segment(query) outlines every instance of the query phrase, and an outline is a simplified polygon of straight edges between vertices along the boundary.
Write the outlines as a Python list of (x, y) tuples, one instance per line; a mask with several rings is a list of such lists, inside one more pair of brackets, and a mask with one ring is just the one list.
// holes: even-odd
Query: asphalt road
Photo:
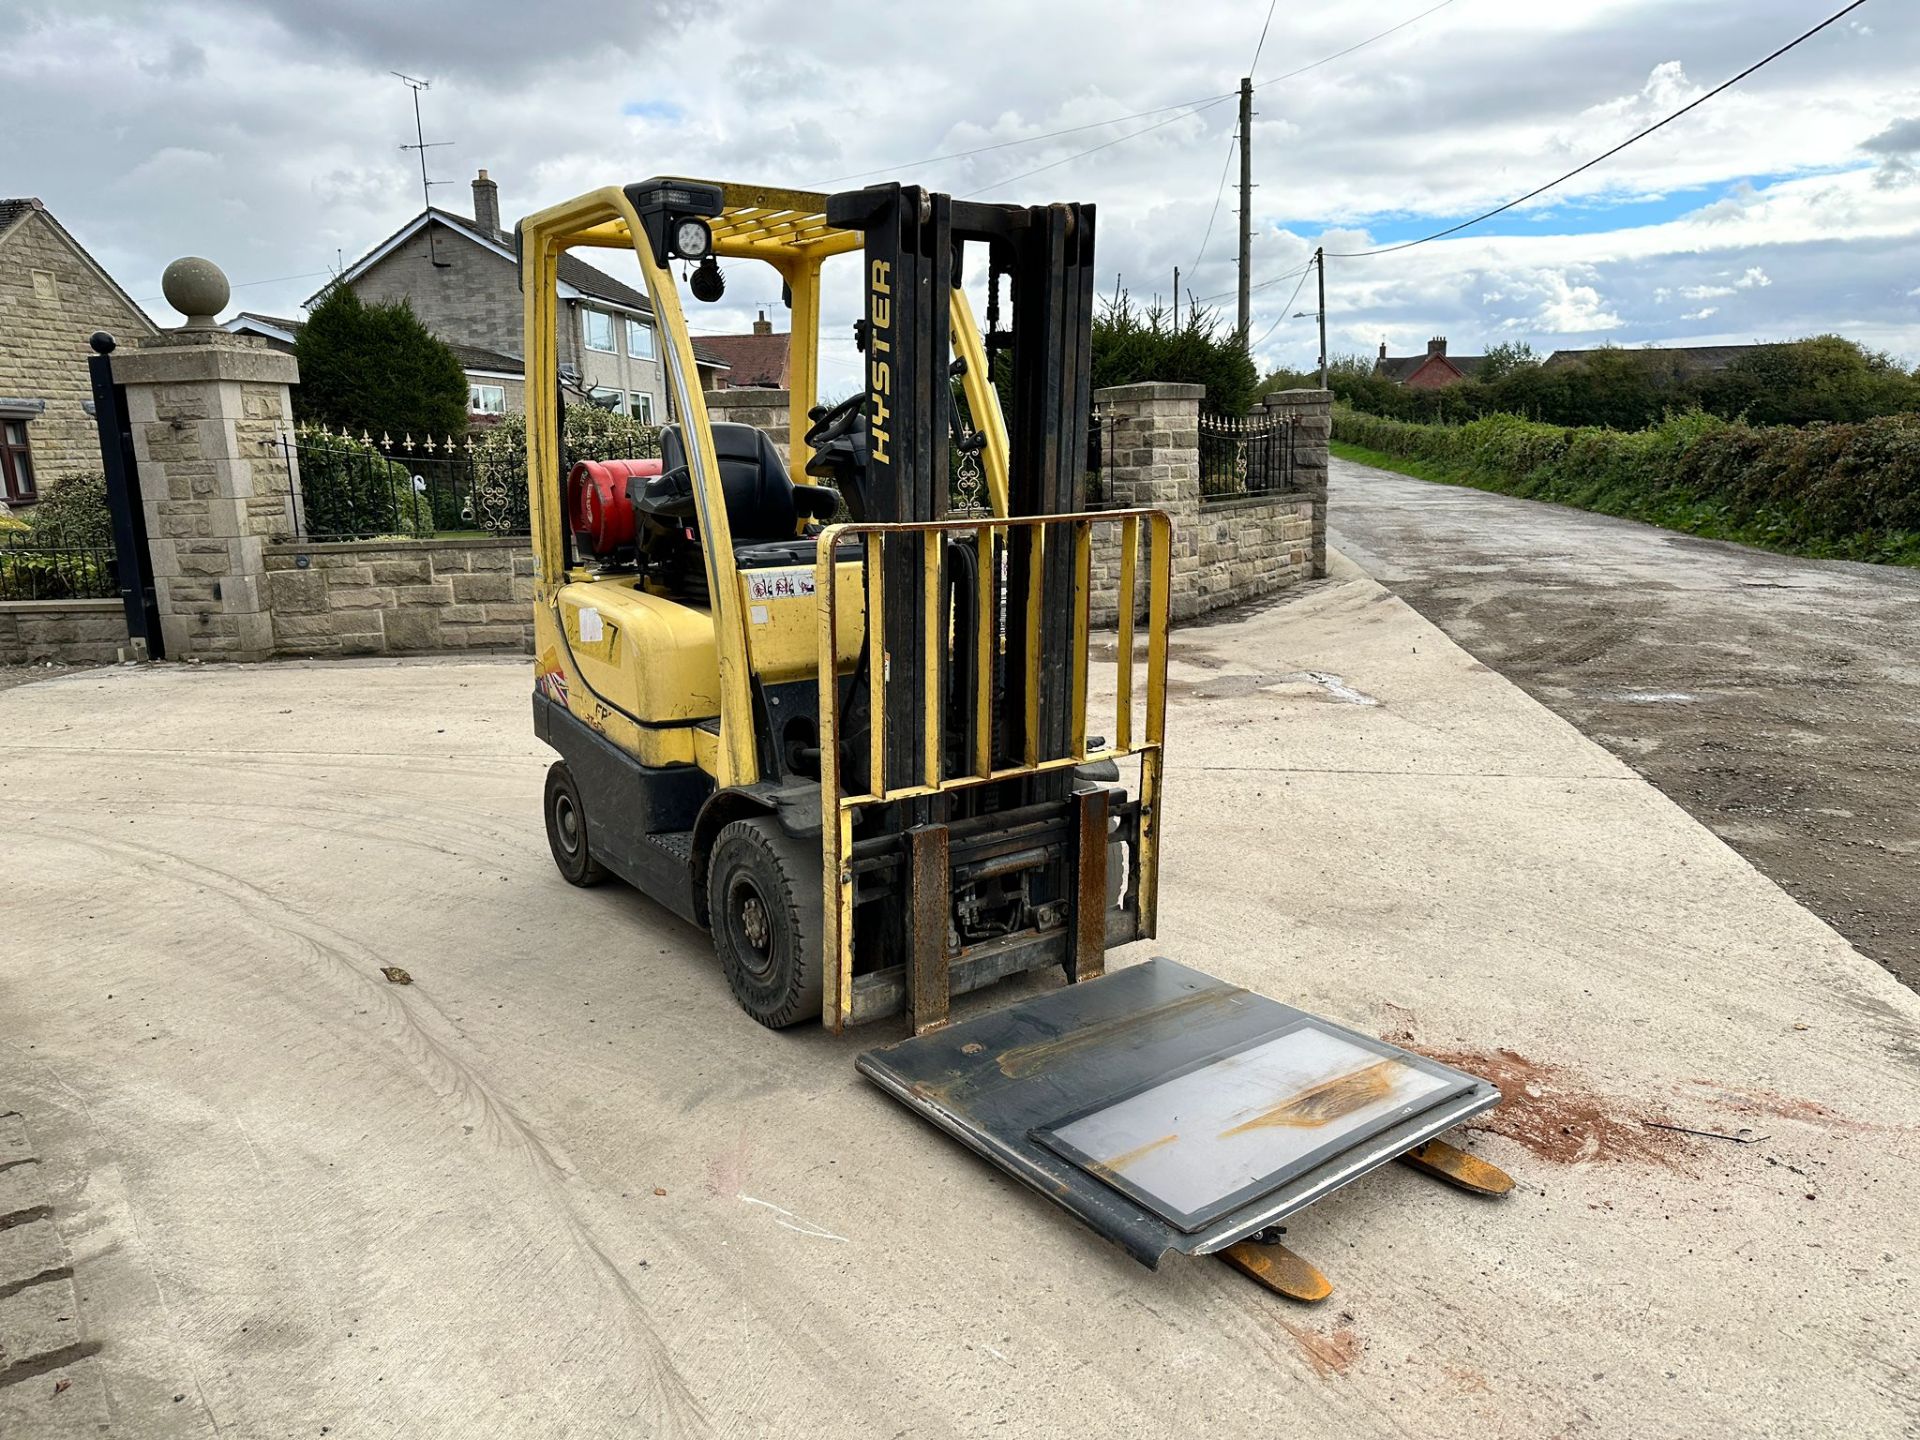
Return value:
[[(854, 1071), (855, 1053), (901, 1030), (764, 1032), (734, 1006), (705, 936), (619, 884), (574, 891), (554, 872), (538, 817), (546, 751), (531, 737), (523, 660), (106, 667), (0, 693), (0, 1148), (18, 1110), (37, 1159), (0, 1170), (0, 1436), (219, 1440), (664, 1437), (1438, 1436), (1650, 1440), (1908, 1436), (1920, 1403), (1912, 1181), (1920, 1156), (1920, 1001), (1618, 761), (1339, 559), (1328, 582), (1172, 639), (1161, 937), (1109, 962), (1157, 953), (1495, 1077), (1507, 1101), (1455, 1138), (1517, 1176), (1515, 1194), (1485, 1202), (1392, 1166), (1289, 1218), (1288, 1237), (1337, 1287), (1323, 1306), (1289, 1306), (1215, 1260), (1173, 1257), (1152, 1273), (890, 1101)], [(69, 1254), (77, 1314), (63, 1280), (41, 1205)], [(964, 999), (960, 1013), (1015, 998), (1000, 987)], [(48, 1345), (98, 1352), (49, 1370)]]
[(1334, 543), (1464, 647), (1626, 761), (1761, 870), (1911, 987), (1920, 982), (1920, 572), (1894, 567), (1794, 558), (1553, 505), (1426, 482), (1335, 459), (1329, 524)]

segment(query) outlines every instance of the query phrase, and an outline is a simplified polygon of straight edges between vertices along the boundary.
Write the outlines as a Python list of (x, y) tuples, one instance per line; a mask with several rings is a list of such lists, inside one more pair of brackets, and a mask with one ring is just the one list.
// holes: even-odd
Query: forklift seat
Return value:
[[(838, 506), (838, 493), (826, 487), (793, 484), (783, 461), (765, 433), (751, 425), (716, 421), (710, 428), (719, 467), (729, 526), (737, 554), (762, 542), (780, 542), (783, 549), (796, 541), (801, 518), (826, 520)], [(692, 487), (682, 427), (671, 423), (658, 432), (663, 474), (656, 479), (632, 481), (629, 492), (636, 507), (649, 514), (691, 515)]]

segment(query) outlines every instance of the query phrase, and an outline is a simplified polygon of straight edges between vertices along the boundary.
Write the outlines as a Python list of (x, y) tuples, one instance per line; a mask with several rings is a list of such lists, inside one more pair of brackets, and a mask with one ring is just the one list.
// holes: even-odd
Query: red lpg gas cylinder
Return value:
[(609, 557), (635, 541), (635, 518), (627, 493), (627, 481), (632, 478), (657, 476), (663, 472), (660, 458), (578, 461), (568, 476), (567, 491), (570, 528), (596, 557)]

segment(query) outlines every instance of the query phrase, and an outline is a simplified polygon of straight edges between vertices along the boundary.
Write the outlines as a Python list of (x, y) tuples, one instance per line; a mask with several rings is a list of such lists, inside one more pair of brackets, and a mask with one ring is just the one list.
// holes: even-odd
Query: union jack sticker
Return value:
[(536, 676), (536, 692), (563, 706), (568, 704), (568, 688), (564, 672), (558, 669), (539, 672)]

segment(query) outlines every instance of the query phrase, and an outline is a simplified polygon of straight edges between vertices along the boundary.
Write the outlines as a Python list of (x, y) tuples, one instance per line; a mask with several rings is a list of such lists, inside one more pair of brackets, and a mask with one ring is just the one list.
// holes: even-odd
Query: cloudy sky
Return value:
[[(159, 320), (178, 323), (159, 297), (159, 271), (182, 253), (214, 258), (235, 282), (234, 307), (292, 315), (343, 255), (349, 262), (420, 208), (410, 94), (389, 70), (430, 79), (425, 112), (439, 203), (465, 212), (474, 168), (490, 169), (508, 219), (589, 188), (663, 172), (825, 187), (863, 183), (871, 171), (982, 199), (1098, 203), (1103, 289), (1167, 296), (1178, 265), (1183, 288), (1231, 309), (1236, 216), (1231, 187), (1219, 202), (1235, 119), (1230, 92), (1249, 67), (1256, 80), (1254, 281), (1295, 271), (1318, 245), (1350, 252), (1421, 236), (1533, 188), (1700, 94), (1841, 7), (1832, 0), (1453, 0), (1389, 37), (1291, 78), (1280, 78), (1433, 7), (1434, 0), (1277, 7), (1256, 65), (1263, 5), (1214, 0), (1148, 4), (983, 0), (973, 5), (658, 1), (559, 7), (502, 0), (0, 0), (8, 56), (0, 100), (0, 195), (38, 195)], [(1332, 351), (1420, 350), (1434, 333), (1465, 354), (1508, 339), (1553, 347), (1775, 339), (1836, 330), (1920, 362), (1920, 4), (1874, 0), (1747, 82), (1598, 169), (1464, 236), (1380, 257), (1328, 262)], [(1289, 277), (1256, 290), (1253, 332), (1263, 366), (1313, 362), (1312, 294)], [(778, 301), (770, 270), (740, 266), (723, 305), (693, 310), (699, 331), (744, 330), (755, 302)], [(837, 345), (824, 385), (850, 390), (849, 356)], [(837, 330), (853, 317), (845, 290), (830, 307)]]

